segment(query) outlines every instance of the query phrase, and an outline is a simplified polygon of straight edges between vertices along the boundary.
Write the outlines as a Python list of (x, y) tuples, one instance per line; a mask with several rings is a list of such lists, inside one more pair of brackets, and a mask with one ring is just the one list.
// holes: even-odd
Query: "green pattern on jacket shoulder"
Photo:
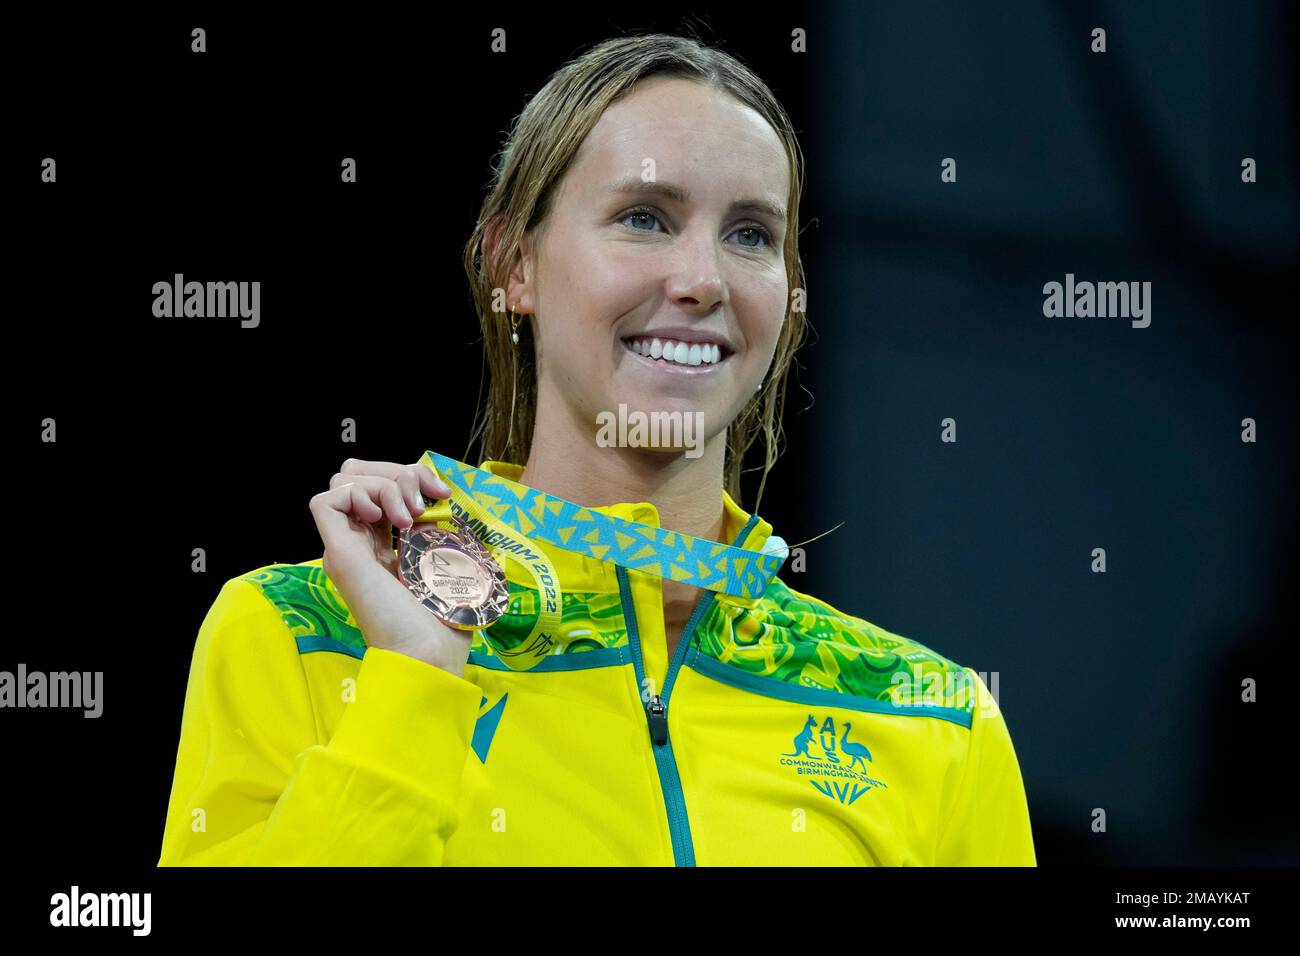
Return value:
[(239, 577), (254, 584), (279, 611), (295, 637), (311, 635), (329, 638), (351, 646), (364, 653), (366, 644), (355, 619), (342, 597), (321, 567), (321, 559), (299, 564), (278, 564), (257, 569)]
[(779, 577), (773, 577), (762, 599), (749, 609), (718, 600), (696, 631), (696, 645), (700, 653), (745, 672), (804, 687), (820, 688), (899, 705), (921, 703), (972, 710), (976, 702), (976, 687), (969, 673), (961, 666), (921, 644), (840, 611), (815, 598), (791, 590)]
[[(321, 567), (321, 559), (301, 563), (264, 566), (240, 577), (256, 586), (279, 611), (294, 636), (326, 637), (348, 645), (363, 653), (367, 645), (356, 621), (342, 596)], [(628, 643), (618, 595), (579, 593), (563, 591), (562, 639), (558, 641), (552, 653), (569, 653), (598, 648), (615, 647)], [(510, 582), (510, 602), (506, 611), (494, 625), (486, 629), (494, 642), (503, 647), (512, 647), (524, 639), (531, 629), (537, 614), (535, 591)], [(474, 630), (471, 650), (492, 657), (496, 650), (484, 639), (483, 630)]]

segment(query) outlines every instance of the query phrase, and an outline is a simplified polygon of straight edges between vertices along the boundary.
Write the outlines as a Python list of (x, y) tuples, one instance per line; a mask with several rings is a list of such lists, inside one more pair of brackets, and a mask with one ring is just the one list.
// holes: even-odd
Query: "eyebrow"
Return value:
[[(669, 182), (655, 181), (645, 182), (638, 176), (630, 176), (611, 183), (607, 192), (614, 193), (649, 195), (660, 195), (684, 205), (690, 203), (690, 193), (682, 187)], [(743, 211), (755, 211), (763, 213), (782, 223), (787, 223), (787, 214), (783, 205), (766, 198), (744, 198), (733, 202), (728, 208), (728, 212)]]

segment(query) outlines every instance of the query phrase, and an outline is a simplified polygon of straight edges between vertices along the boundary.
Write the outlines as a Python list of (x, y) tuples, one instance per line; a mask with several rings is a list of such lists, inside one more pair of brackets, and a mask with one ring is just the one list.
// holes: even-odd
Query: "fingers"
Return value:
[(451, 488), (437, 476), (433, 470), (422, 461), (408, 465), (384, 461), (372, 461), (349, 458), (342, 465), (340, 475), (350, 477), (360, 475), (380, 476), (396, 483), (410, 513), (418, 515), (427, 507), (422, 495), (432, 498), (445, 498), (450, 496)]
[(330, 490), (352, 489), (350, 499), (353, 503), (351, 510), (362, 522), (373, 523), (384, 518), (399, 528), (409, 528), (414, 522), (412, 509), (408, 504), (398, 481), (376, 475), (355, 473), (350, 475), (340, 472), (331, 477)]
[(357, 500), (354, 494), (356, 486), (352, 484), (345, 484), (312, 496), (309, 507), (327, 553), (346, 553), (349, 535), (353, 533), (351, 527), (351, 518), (354, 514), (358, 520), (369, 523), (379, 519), (383, 514), (382, 509), (361, 492), (363, 500)]
[(415, 470), (419, 478), (420, 486), (428, 496), (441, 499), (449, 497), (452, 492), (451, 486), (444, 480), (422, 459), (421, 461), (405, 467)]

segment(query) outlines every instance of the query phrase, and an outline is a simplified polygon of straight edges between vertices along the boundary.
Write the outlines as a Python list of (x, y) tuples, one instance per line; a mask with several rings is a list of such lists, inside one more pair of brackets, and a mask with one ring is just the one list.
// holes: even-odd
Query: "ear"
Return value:
[[(521, 238), (515, 261), (505, 279), (504, 289), (506, 296), (507, 308), (514, 307), (516, 311), (531, 315), (535, 310), (531, 301), (531, 284), (529, 280), (532, 268), (533, 237), (526, 232)], [(489, 267), (488, 275), (495, 274), (495, 268), (506, 221), (504, 215), (500, 215), (485, 226), (482, 242), (485, 260)]]
[(516, 310), (525, 314), (536, 314), (535, 305), (532, 301), (532, 284), (531, 279), (534, 269), (534, 238), (531, 232), (525, 232), (520, 241), (516, 260), (507, 279), (507, 296), (510, 301), (516, 302)]

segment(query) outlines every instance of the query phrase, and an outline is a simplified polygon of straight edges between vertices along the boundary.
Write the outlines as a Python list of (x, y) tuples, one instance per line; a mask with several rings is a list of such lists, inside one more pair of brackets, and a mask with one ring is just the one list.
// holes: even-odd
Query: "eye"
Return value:
[[(622, 215), (619, 221), (623, 223), (630, 219), (643, 219), (648, 218), (652, 220), (658, 221), (658, 215), (653, 211), (644, 207), (640, 207), (628, 211)], [(652, 229), (642, 229), (637, 226), (630, 227), (639, 231), (656, 231)]]
[[(743, 241), (738, 244), (746, 248), (761, 249), (773, 246), (773, 239), (767, 229), (755, 223), (750, 223), (737, 228), (732, 234), (743, 233), (751, 234), (750, 238), (762, 238), (762, 244), (753, 244)], [(622, 214), (619, 220), (621, 225), (629, 220), (639, 220), (643, 222), (647, 219), (659, 223), (659, 213), (647, 207), (638, 207), (629, 210)], [(646, 229), (636, 225), (628, 227), (638, 231), (654, 232), (654, 228)]]
[(764, 245), (751, 245), (743, 242), (740, 244), (750, 248), (765, 248), (772, 245), (773, 240), (770, 234), (767, 230), (760, 226), (755, 224), (749, 224), (738, 228), (733, 234), (744, 232), (755, 234), (764, 240)]

